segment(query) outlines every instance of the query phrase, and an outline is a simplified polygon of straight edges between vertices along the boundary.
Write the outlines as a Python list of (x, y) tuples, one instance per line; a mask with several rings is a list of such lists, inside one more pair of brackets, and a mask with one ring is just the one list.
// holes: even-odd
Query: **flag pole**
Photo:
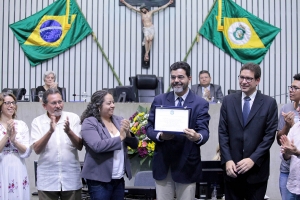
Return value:
[[(94, 33), (93, 31), (92, 34), (94, 40), (97, 44), (98, 47), (103, 55), (103, 56), (107, 62), (109, 67), (111, 70), (115, 78), (117, 79), (119, 86), (122, 86), (123, 85), (120, 80), (114, 69), (114, 68), (111, 64), (103, 49), (98, 40), (95, 34)], [(76, 3), (78, 8), (81, 12), (83, 17), (86, 19), (85, 15), (83, 15), (83, 14), (80, 7), (79, 6), (76, 0), (75, 1)], [(68, 1), (70, 0), (66, 0)]]
[[(198, 31), (196, 35), (196, 36), (186, 54), (183, 60), (184, 61), (186, 61), (188, 56), (189, 56), (190, 53), (194, 45), (198, 39), (199, 35), (200, 35)], [(215, 0), (215, 1), (211, 8), (210, 9), (210, 10), (204, 21), (206, 21), (207, 18), (212, 10), (214, 6), (214, 4), (219, 0)], [(170, 85), (167, 91), (168, 92), (170, 91), (171, 87), (171, 85)], [(203, 24), (202, 24), (199, 30), (202, 28)]]
[(65, 25), (65, 29), (68, 30), (71, 28), (71, 24), (69, 22), (70, 8), (70, 0), (67, 0), (66, 3), (66, 15), (65, 19), (66, 19)]
[(102, 53), (104, 58), (105, 58), (106, 62), (107, 60), (108, 65), (113, 73), (118, 82), (121, 87), (122, 85), (122, 84), (119, 78), (110, 62), (103, 49), (98, 41), (96, 36), (95, 35), (93, 31), (92, 35), (94, 40), (97, 44), (97, 45)]
[[(192, 43), (190, 47), (183, 60), (184, 61), (186, 61), (188, 56), (190, 53), (200, 34), (199, 35), (199, 31), (198, 31), (195, 38)], [(204, 20), (204, 23), (212, 10), (215, 4), (218, 0), (215, 0), (215, 1), (211, 8), (210, 9), (210, 10), (208, 14)], [(203, 24), (202, 24), (199, 30), (202, 28)]]

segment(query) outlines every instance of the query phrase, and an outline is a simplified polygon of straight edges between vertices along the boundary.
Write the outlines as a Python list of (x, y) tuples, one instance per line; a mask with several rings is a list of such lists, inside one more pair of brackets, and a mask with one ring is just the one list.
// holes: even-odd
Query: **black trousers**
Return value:
[(254, 184), (249, 184), (245, 179), (241, 179), (239, 180), (234, 182), (230, 182), (225, 180), (225, 199), (228, 200), (263, 200), (267, 189), (267, 181)]

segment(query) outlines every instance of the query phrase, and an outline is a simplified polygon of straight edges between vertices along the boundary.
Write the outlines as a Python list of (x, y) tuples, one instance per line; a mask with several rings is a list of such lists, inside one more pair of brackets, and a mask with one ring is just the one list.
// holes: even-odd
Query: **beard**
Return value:
[[(187, 85), (181, 84), (177, 84), (179, 83), (175, 84), (176, 83), (173, 84), (172, 85), (173, 91), (176, 93), (180, 93), (184, 91), (185, 89), (186, 91)], [(181, 87), (178, 87), (179, 86)]]
[(62, 112), (62, 110), (56, 110), (56, 112), (55, 110), (53, 114), (57, 117), (61, 116)]

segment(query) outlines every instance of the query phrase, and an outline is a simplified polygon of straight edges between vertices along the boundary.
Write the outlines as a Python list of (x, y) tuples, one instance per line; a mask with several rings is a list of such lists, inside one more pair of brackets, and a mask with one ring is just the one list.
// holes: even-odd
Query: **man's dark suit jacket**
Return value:
[[(221, 88), (221, 86), (214, 84), (210, 84), (210, 92), (211, 96), (215, 97), (214, 98), (213, 102), (217, 103), (219, 101), (221, 104), (223, 100), (223, 94)], [(196, 85), (192, 85), (191, 89), (193, 92), (201, 97), (203, 96), (202, 91), (202, 86), (199, 84), (194, 84)]]
[(152, 162), (153, 166), (153, 177), (157, 180), (162, 180), (166, 178), (170, 167), (172, 178), (175, 182), (182, 183), (191, 183), (200, 181), (202, 168), (201, 163), (200, 146), (206, 143), (209, 137), (209, 130), (208, 128), (210, 117), (208, 113), (209, 103), (202, 98), (196, 95), (190, 90), (184, 102), (183, 106), (191, 107), (192, 109), (190, 117), (189, 127), (202, 135), (203, 139), (199, 145), (189, 140), (184, 136), (180, 135), (176, 135), (172, 140), (166, 140), (161, 142), (156, 139), (158, 132), (154, 131), (155, 113), (155, 105), (171, 106), (175, 106), (175, 102), (174, 91), (156, 96), (151, 106), (151, 109), (149, 115), (148, 123), (146, 127), (148, 137), (156, 143), (155, 151)]
[(271, 97), (261, 94), (258, 90), (248, 117), (245, 127), (243, 126), (242, 103), (242, 91), (225, 96), (221, 108), (219, 126), (219, 139), (221, 154), (221, 164), (225, 166), (226, 162), (232, 159), (235, 164), (236, 163), (245, 158), (251, 158), (255, 164), (250, 170), (243, 175), (238, 175), (238, 178), (235, 179), (228, 176), (225, 177), (227, 181), (234, 181), (239, 179), (239, 177), (246, 178), (247, 182), (251, 184), (267, 181), (269, 176), (270, 154), (269, 150), (273, 144), (277, 128), (278, 118), (277, 119), (278, 111), (276, 100)]

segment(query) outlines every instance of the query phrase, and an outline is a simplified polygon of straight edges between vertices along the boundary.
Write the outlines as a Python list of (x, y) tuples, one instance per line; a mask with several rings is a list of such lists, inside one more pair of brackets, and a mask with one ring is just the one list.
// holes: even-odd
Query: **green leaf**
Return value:
[(148, 162), (149, 169), (151, 167), (151, 163), (152, 159), (151, 157)]
[(148, 157), (147, 155), (145, 158), (144, 156), (144, 158), (140, 160), (140, 165), (142, 165)]
[(136, 110), (139, 112), (144, 112), (146, 114), (148, 110), (146, 107), (143, 107), (139, 105), (138, 109)]

